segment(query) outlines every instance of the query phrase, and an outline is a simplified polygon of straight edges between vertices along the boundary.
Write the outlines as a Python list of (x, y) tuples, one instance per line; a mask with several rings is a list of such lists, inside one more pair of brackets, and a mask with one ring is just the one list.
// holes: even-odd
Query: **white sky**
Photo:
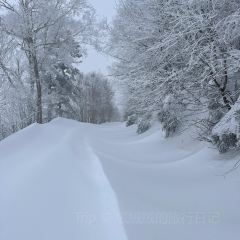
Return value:
[[(94, 71), (100, 71), (104, 73), (108, 72), (107, 71), (107, 66), (111, 65), (112, 59), (100, 53), (98, 53), (95, 49), (91, 48), (90, 48), (88, 52), (88, 56), (79, 67), (81, 71), (85, 72)], [(111, 21), (115, 13), (115, 10), (116, 0), (89, 0), (89, 2), (93, 5), (96, 10), (98, 16), (101, 17), (107, 17), (109, 22), (110, 21)]]

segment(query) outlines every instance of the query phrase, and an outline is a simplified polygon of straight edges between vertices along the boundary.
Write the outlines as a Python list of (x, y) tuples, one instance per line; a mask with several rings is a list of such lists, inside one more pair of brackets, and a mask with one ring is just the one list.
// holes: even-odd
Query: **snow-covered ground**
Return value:
[(90, 240), (193, 240), (238, 240), (240, 235), (240, 190), (240, 169), (224, 175), (240, 157), (238, 154), (220, 155), (213, 149), (196, 141), (186, 134), (166, 140), (157, 126), (141, 136), (135, 134), (135, 127), (126, 128), (122, 123), (95, 125), (80, 123), (64, 119), (57, 119), (50, 123), (43, 125), (33, 125), (11, 136), (0, 143), (0, 240), (73, 240), (77, 239)]

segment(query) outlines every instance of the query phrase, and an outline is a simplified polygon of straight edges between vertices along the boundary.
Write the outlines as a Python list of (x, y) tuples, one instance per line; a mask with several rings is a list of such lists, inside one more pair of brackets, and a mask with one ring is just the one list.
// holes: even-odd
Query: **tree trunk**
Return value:
[(221, 87), (221, 92), (223, 99), (224, 103), (228, 109), (229, 110), (231, 110), (231, 103), (229, 99), (227, 97), (226, 93), (228, 81), (228, 71), (227, 60), (228, 59), (224, 58), (224, 81), (222, 89)]
[(26, 44), (28, 47), (28, 51), (27, 49), (26, 54), (28, 58), (30, 70), (31, 84), (31, 88), (35, 87), (34, 86), (34, 82), (36, 85), (36, 122), (40, 124), (44, 123), (43, 122), (42, 115), (42, 88), (40, 79), (39, 68), (38, 63), (36, 50), (34, 44), (33, 37), (31, 36), (26, 38), (25, 37)]
[(37, 109), (37, 117), (36, 119), (37, 123), (41, 124), (43, 123), (42, 112), (42, 89), (40, 80), (38, 64), (37, 59), (37, 58), (34, 54), (33, 59), (33, 64), (34, 76), (36, 84), (37, 96), (37, 105), (36, 103)]
[(223, 86), (218, 82), (216, 78), (213, 74), (213, 72), (210, 73), (211, 76), (216, 86), (219, 90), (222, 97), (223, 102), (227, 109), (230, 110), (231, 110), (232, 106), (231, 108), (231, 101), (228, 99), (226, 90), (227, 90), (228, 79), (227, 62), (228, 61), (224, 60), (224, 81)]

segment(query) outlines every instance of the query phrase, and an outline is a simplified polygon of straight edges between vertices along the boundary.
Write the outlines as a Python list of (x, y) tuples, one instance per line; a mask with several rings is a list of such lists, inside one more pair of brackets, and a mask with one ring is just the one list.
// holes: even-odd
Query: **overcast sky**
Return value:
[[(112, 59), (95, 51), (92, 47), (88, 52), (88, 56), (79, 67), (83, 72), (96, 71), (100, 71), (104, 73), (108, 72), (107, 71), (107, 66), (111, 65)], [(116, 1), (114, 0), (89, 0), (89, 1), (95, 8), (99, 17), (107, 17), (109, 21), (111, 21), (115, 13), (115, 9)]]

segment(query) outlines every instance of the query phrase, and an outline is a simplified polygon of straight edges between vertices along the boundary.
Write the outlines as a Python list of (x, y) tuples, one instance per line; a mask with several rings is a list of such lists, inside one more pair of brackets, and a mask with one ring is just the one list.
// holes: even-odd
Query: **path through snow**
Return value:
[(240, 172), (236, 171), (226, 177), (221, 176), (234, 164), (234, 160), (226, 159), (228, 155), (220, 156), (216, 151), (205, 146), (184, 135), (172, 139), (164, 140), (161, 131), (155, 128), (140, 136), (135, 135), (135, 127), (126, 128), (122, 123), (107, 124), (100, 126), (75, 122), (70, 120), (58, 119), (42, 126), (34, 125), (8, 138), (0, 143), (0, 240), (73, 240), (77, 239), (92, 240), (157, 240), (193, 240), (238, 240), (240, 235), (240, 210), (238, 206), (240, 201)]

